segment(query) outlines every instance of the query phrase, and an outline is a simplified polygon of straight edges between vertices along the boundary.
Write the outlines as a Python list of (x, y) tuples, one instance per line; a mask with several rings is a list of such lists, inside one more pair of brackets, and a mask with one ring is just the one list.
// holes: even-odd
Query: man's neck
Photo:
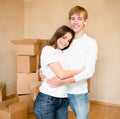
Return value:
[(75, 34), (75, 39), (78, 38), (82, 37), (85, 33), (84, 30), (83, 31), (77, 32)]

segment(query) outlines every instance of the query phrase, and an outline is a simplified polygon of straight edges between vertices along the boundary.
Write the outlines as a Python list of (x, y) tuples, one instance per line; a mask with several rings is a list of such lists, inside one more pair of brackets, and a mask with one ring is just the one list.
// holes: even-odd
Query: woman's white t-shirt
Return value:
[[(48, 64), (55, 62), (60, 62), (63, 68), (66, 69), (68, 68), (65, 58), (62, 52), (62, 50), (54, 49), (54, 48), (50, 46), (46, 46), (42, 49), (41, 58), (40, 56), (41, 65), (41, 69), (43, 74), (45, 74), (46, 78), (46, 80), (52, 77), (55, 77), (56, 76), (54, 72), (49, 68)], [(67, 97), (67, 89), (65, 85), (55, 88), (50, 87), (48, 83), (45, 81), (43, 82), (42, 83), (39, 89), (40, 89), (40, 93), (41, 92), (48, 95), (56, 97), (61, 98)]]

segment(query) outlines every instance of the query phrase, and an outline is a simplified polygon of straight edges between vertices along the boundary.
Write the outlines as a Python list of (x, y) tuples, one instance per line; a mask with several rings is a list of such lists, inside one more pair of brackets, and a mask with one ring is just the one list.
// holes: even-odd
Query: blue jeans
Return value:
[(70, 106), (74, 113), (76, 117), (76, 119), (88, 119), (88, 104), (89, 98), (88, 97), (88, 93), (84, 93), (86, 94), (68, 94), (68, 98)]
[(39, 92), (36, 98), (34, 106), (34, 112), (36, 116), (37, 119), (68, 119), (68, 98), (59, 98), (53, 97), (49, 95), (44, 94), (40, 92)]

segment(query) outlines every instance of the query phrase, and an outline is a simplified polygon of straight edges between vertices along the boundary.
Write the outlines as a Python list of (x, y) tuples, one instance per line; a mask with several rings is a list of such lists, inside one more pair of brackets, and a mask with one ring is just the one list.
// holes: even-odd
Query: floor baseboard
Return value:
[(120, 107), (120, 104), (116, 104), (104, 102), (92, 100), (90, 100), (90, 103), (95, 104), (104, 105), (109, 106)]

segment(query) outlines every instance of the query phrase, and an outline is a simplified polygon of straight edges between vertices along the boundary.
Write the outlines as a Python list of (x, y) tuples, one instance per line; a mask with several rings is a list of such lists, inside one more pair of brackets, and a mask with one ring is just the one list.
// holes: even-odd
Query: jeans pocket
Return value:
[(38, 101), (41, 106), (47, 106), (51, 105), (55, 103), (56, 98), (49, 95), (48, 95), (41, 93), (40, 93), (38, 97)]

